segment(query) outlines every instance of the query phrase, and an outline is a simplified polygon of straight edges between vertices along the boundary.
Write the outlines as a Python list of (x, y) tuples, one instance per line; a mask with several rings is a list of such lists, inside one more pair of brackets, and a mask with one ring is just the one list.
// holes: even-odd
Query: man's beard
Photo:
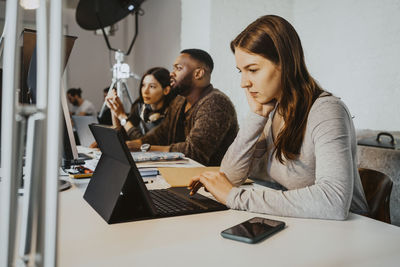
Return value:
[(79, 106), (79, 104), (78, 100), (74, 100), (73, 102), (72, 100), (72, 105), (75, 106)]
[(185, 96), (189, 95), (193, 86), (193, 81), (192, 83), (191, 75), (187, 75), (185, 78), (174, 86), (173, 89), (178, 95)]

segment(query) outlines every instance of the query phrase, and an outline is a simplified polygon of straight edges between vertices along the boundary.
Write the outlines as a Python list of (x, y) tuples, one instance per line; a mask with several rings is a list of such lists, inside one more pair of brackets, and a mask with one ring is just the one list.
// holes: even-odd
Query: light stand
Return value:
[[(126, 63), (124, 63), (124, 53), (119, 50), (115, 51), (115, 58), (116, 62), (113, 66), (112, 71), (113, 75), (112, 82), (108, 91), (108, 95), (115, 88), (117, 92), (118, 97), (123, 101), (124, 91), (127, 95), (131, 106), (133, 103), (133, 99), (128, 88), (126, 81), (129, 78), (134, 76), (130, 71), (130, 66)], [(98, 117), (101, 117), (106, 109), (106, 100), (103, 104)]]

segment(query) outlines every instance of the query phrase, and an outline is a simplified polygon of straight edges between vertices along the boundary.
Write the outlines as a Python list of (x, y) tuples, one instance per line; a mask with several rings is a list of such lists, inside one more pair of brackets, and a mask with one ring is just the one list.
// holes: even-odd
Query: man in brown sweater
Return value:
[(149, 151), (167, 151), (182, 152), (188, 157), (208, 166), (219, 166), (226, 151), (235, 138), (238, 130), (238, 126), (236, 112), (232, 103), (226, 95), (211, 85), (210, 80), (213, 67), (213, 61), (210, 55), (205, 51), (198, 49), (187, 49), (182, 51), (175, 61), (171, 75), (171, 88), (179, 94), (172, 103), (165, 119), (158, 127), (149, 132), (142, 138), (126, 142), (131, 151), (139, 151), (142, 144), (151, 144)]

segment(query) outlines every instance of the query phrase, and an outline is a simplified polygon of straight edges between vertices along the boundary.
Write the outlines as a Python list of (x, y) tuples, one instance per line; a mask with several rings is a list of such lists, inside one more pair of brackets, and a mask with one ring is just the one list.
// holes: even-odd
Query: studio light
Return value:
[(140, 11), (140, 7), (144, 0), (81, 0), (78, 4), (76, 12), (76, 20), (79, 26), (87, 30), (95, 30), (103, 28), (114, 24), (121, 20), (130, 14), (135, 14)]

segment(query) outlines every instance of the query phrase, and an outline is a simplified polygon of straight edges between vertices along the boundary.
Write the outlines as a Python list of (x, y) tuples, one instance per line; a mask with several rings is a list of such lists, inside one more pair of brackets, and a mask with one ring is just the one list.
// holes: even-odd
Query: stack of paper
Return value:
[(159, 173), (158, 169), (156, 168), (139, 168), (140, 175), (144, 178), (147, 177), (151, 177), (156, 178)]

